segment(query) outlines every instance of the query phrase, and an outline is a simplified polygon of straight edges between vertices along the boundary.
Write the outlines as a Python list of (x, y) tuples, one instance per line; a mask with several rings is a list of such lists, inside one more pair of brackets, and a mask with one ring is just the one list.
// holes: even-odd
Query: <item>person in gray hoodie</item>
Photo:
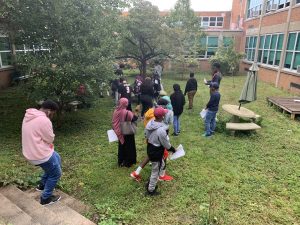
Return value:
[(156, 184), (157, 184), (160, 175), (165, 164), (163, 159), (164, 149), (166, 149), (174, 153), (176, 151), (174, 147), (170, 144), (169, 138), (166, 131), (166, 126), (163, 122), (165, 116), (167, 112), (167, 110), (161, 107), (157, 107), (154, 111), (155, 120), (149, 121), (146, 127), (145, 132), (146, 137), (148, 141), (147, 148), (147, 154), (149, 158), (152, 163), (152, 169), (150, 178), (146, 186), (147, 191), (146, 194), (152, 196), (160, 194), (157, 190)]

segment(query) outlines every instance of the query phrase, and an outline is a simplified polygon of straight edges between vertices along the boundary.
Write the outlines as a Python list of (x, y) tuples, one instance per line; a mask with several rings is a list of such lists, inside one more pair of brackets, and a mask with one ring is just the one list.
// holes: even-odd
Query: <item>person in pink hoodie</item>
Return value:
[(53, 194), (54, 189), (61, 176), (61, 160), (59, 154), (54, 150), (54, 146), (53, 144), (55, 136), (54, 134), (51, 120), (56, 112), (59, 108), (55, 102), (51, 100), (44, 101), (39, 110), (33, 108), (27, 109), (23, 120), (22, 127), (22, 151), (24, 156), (30, 163), (43, 169), (44, 173), (42, 177), (39, 186), (35, 189), (42, 192), (40, 202), (42, 205), (46, 205), (51, 204), (59, 200), (62, 197)]

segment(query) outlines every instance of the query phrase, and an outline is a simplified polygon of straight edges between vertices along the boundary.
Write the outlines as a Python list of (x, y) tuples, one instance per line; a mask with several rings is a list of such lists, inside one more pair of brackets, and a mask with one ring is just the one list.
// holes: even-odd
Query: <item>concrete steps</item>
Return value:
[(83, 213), (87, 212), (88, 208), (81, 202), (73, 198), (62, 192), (57, 193), (62, 196), (61, 201), (54, 204), (46, 206), (42, 206), (39, 202), (39, 198), (41, 193), (33, 190), (29, 190), (24, 192), (14, 186), (8, 186), (0, 189), (0, 224), (21, 225), (96, 225), (78, 212)]

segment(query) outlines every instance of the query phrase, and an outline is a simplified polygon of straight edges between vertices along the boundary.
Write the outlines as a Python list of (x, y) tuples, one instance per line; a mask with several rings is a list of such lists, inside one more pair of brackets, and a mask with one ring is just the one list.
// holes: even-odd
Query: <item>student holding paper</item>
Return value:
[(174, 147), (171, 146), (166, 130), (165, 125), (163, 122), (164, 117), (168, 111), (161, 107), (157, 107), (154, 111), (155, 120), (151, 120), (147, 125), (145, 130), (146, 138), (148, 139), (147, 150), (147, 154), (149, 158), (152, 163), (152, 169), (150, 178), (148, 183), (146, 186), (147, 191), (146, 194), (150, 196), (158, 195), (156, 184), (157, 184), (159, 177), (162, 174), (165, 162), (163, 161), (164, 149), (166, 149), (174, 153), (176, 151)]
[[(168, 108), (168, 111), (164, 117), (163, 121), (166, 126), (165, 128), (168, 135), (169, 128), (169, 125), (172, 123), (173, 119), (173, 111), (169, 108), (172, 107), (170, 103), (169, 107), (168, 105), (170, 101), (168, 96), (163, 96), (165, 97), (159, 99), (157, 103), (159, 105), (156, 107)], [(141, 178), (140, 174), (144, 167), (148, 164), (149, 160), (148, 156), (145, 157), (145, 158), (139, 165), (135, 171), (131, 172), (130, 176), (135, 180), (139, 182), (141, 181)], [(166, 149), (164, 152), (164, 156), (163, 158), (165, 162), (165, 165), (159, 177), (160, 182), (161, 181), (169, 181), (173, 180), (173, 177), (166, 174), (166, 160), (168, 156), (168, 152)], [(144, 126), (146, 127), (149, 121), (150, 121), (155, 119), (154, 113), (155, 107), (151, 107), (145, 114), (144, 119)]]
[(212, 70), (213, 71), (212, 75), (212, 79), (208, 81), (205, 79), (204, 78), (204, 83), (207, 85), (209, 85), (214, 82), (218, 83), (219, 87), (220, 85), (220, 83), (222, 79), (221, 68), (221, 67), (220, 63), (216, 62), (215, 62), (212, 67), (213, 67)]

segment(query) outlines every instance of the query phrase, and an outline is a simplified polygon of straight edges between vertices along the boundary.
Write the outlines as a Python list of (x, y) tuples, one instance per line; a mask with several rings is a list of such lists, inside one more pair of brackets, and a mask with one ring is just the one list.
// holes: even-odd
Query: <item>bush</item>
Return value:
[(236, 74), (239, 70), (239, 64), (244, 55), (244, 53), (240, 53), (235, 51), (233, 43), (229, 43), (231, 44), (227, 47), (222, 46), (218, 48), (218, 49), (215, 55), (210, 58), (210, 62), (212, 66), (216, 62), (220, 63), (221, 67), (221, 71), (223, 75), (230, 74)]

